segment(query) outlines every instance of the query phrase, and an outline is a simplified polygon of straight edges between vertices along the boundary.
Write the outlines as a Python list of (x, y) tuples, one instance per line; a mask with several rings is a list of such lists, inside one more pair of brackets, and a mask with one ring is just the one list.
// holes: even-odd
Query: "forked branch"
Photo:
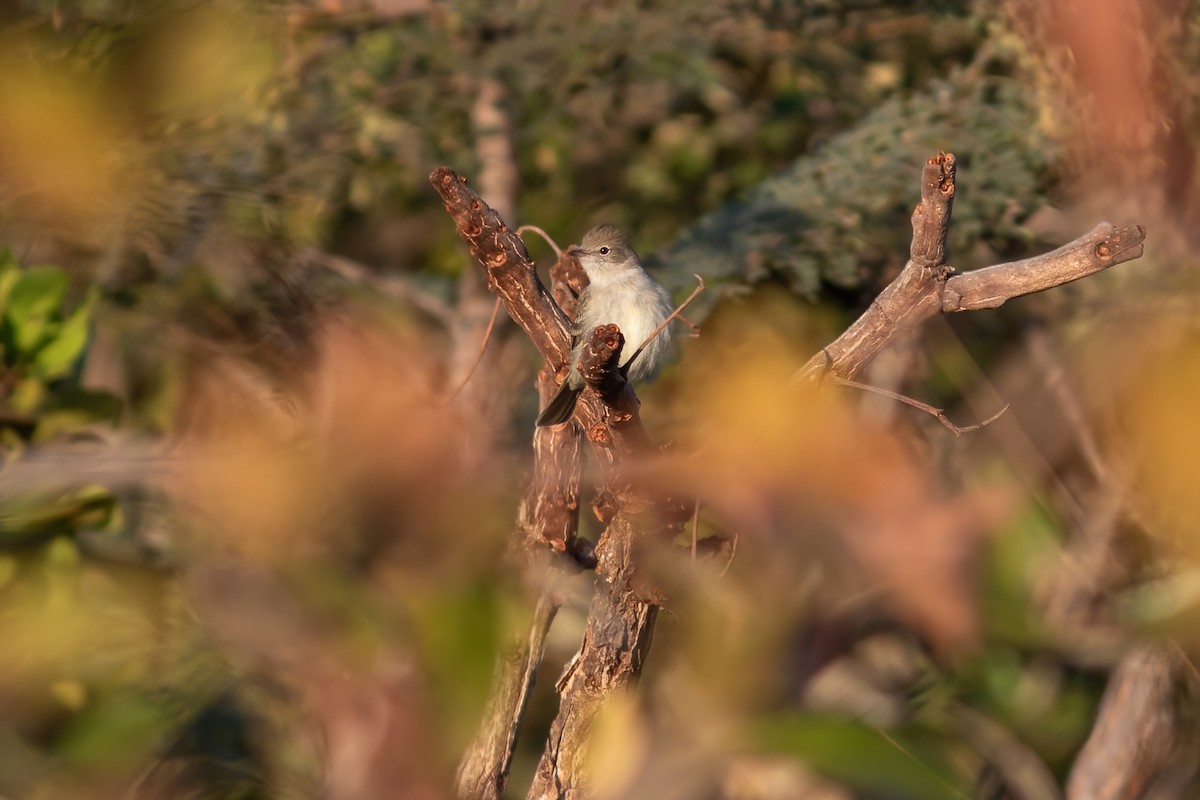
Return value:
[(936, 314), (998, 307), (1007, 300), (1068, 283), (1142, 256), (1146, 231), (1138, 224), (1119, 228), (1105, 222), (1075, 241), (1045, 255), (958, 274), (947, 262), (946, 240), (955, 193), (956, 163), (953, 154), (941, 153), (928, 160), (922, 172), (922, 198), (912, 214), (913, 237), (909, 261), (898, 277), (886, 288), (859, 319), (794, 375), (794, 382), (817, 379), (828, 371), (844, 379), (855, 379), (883, 348), (900, 334), (910, 331)]

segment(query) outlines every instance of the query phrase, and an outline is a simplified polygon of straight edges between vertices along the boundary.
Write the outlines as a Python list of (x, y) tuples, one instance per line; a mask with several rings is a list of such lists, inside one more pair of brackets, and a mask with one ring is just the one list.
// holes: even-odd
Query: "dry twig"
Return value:
[(957, 437), (965, 433), (973, 432), (985, 427), (1001, 417), (1010, 408), (1007, 404), (990, 417), (978, 423), (966, 426), (959, 426), (950, 421), (943, 410), (902, 394), (878, 387), (839, 377), (834, 375), (834, 380), (837, 384), (876, 394), (899, 402), (922, 411), (934, 417)]
[(525, 232), (532, 232), (538, 234), (552, 249), (555, 253), (557, 258), (563, 257), (563, 251), (551, 237), (540, 227), (528, 224), (520, 226), (517, 230), (517, 234), (522, 237)]
[(496, 323), (498, 313), (501, 303), (499, 297), (495, 301), (490, 319), (486, 328), (475, 360), (468, 372), (450, 396), (451, 401), (455, 399), (462, 391), (475, 373), (482, 360)]

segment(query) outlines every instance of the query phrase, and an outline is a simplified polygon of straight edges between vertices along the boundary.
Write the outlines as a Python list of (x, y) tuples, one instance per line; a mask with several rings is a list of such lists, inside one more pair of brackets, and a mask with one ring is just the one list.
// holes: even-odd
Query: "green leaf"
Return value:
[(55, 321), (55, 317), (63, 302), (68, 286), (67, 276), (60, 268), (47, 266), (32, 268), (21, 273), (9, 294), (5, 310), (5, 318), (11, 330), (18, 354), (28, 354), (37, 348)]
[(7, 248), (0, 248), (0, 309), (5, 307), (10, 294), (21, 274), (18, 264)]
[(33, 441), (44, 442), (61, 435), (75, 433), (96, 424), (116, 419), (123, 409), (121, 401), (113, 395), (79, 389), (69, 390), (59, 389), (50, 401), (39, 407), (38, 422)]
[(78, 507), (67, 498), (41, 493), (23, 494), (7, 499), (0, 506), (0, 540), (4, 540), (4, 544), (9, 545), (27, 535), (40, 532), (71, 517)]
[(55, 380), (68, 374), (72, 366), (84, 351), (89, 337), (91, 314), (98, 296), (96, 290), (92, 289), (85, 300), (58, 329), (53, 338), (38, 351), (34, 361), (34, 371), (46, 380)]
[(61, 754), (68, 764), (118, 773), (131, 768), (154, 752), (174, 725), (163, 705), (152, 698), (126, 692), (104, 698), (71, 721), (60, 743)]
[[(104, 524), (115, 505), (115, 501), (105, 488), (97, 486), (86, 486), (76, 490), (60, 494), (51, 492), (34, 492), (13, 496), (0, 505), (0, 539), (11, 537), (15, 541), (25, 536), (41, 532), (68, 521), (74, 525), (83, 524)], [(61, 563), (67, 540), (62, 540), (49, 554), (54, 556), (55, 563)]]
[(8, 396), (8, 406), (14, 411), (28, 415), (38, 409), (46, 398), (46, 386), (42, 380), (32, 377), (28, 377), (19, 381)]
[(944, 756), (933, 749), (897, 731), (884, 731), (844, 718), (812, 715), (763, 721), (753, 728), (753, 738), (766, 750), (799, 757), (816, 770), (856, 790), (886, 794), (890, 797), (920, 799), (961, 797), (962, 778), (949, 767)]

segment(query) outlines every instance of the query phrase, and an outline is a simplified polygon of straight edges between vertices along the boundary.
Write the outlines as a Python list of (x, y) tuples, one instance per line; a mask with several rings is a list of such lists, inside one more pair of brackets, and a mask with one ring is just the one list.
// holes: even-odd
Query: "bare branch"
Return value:
[(460, 236), (467, 242), (473, 255), (485, 270), (488, 287), (501, 298), (509, 314), (528, 335), (540, 353), (557, 369), (567, 361), (570, 351), (570, 335), (558, 314), (549, 295), (539, 279), (523, 242), (483, 200), (466, 185), (466, 180), (443, 166), (434, 171), (430, 178), (432, 184), (442, 197), (448, 212), (454, 219)]
[(510, 768), (529, 698), (535, 684), (544, 652), (546, 637), (560, 605), (548, 592), (543, 592), (537, 603), (528, 637), (514, 650), (498, 660), (492, 693), (479, 734), (470, 746), (459, 765), (456, 781), (457, 794), (461, 798), (484, 800), (500, 800), (504, 797)]
[(1055, 287), (1087, 277), (1121, 263), (1140, 258), (1144, 250), (1145, 230), (1139, 225), (1118, 227), (1103, 222), (1082, 237), (1049, 253), (1031, 258), (952, 275), (945, 282), (942, 297), (942, 309), (945, 313), (998, 307), (1010, 299)]
[(612, 519), (597, 548), (599, 560), (597, 580), (581, 649), (560, 683), (562, 696), (559, 712), (551, 728), (545, 749), (527, 797), (531, 799), (573, 797), (577, 791), (586, 791), (588, 743), (596, 715), (612, 695), (632, 688), (636, 684), (649, 649), (658, 606), (641, 601), (629, 588), (628, 581), (634, 570), (634, 544), (645, 532), (639, 531), (633, 515), (622, 510)]
[(1003, 783), (1009, 797), (1038, 798), (1045, 800), (1056, 800), (1062, 796), (1054, 775), (1037, 754), (1009, 730), (976, 710), (965, 706), (958, 706), (951, 713), (955, 719), (963, 739), (985, 759), (987, 764), (996, 770)]
[(955, 275), (946, 262), (945, 242), (955, 193), (955, 160), (952, 154), (941, 153), (927, 161), (922, 174), (922, 199), (912, 214), (913, 236), (910, 259), (900, 274), (843, 334), (811, 359), (792, 379), (796, 382), (819, 379), (827, 370), (843, 378), (855, 379), (870, 362), (896, 336), (913, 329), (937, 313), (997, 307), (1005, 300), (1067, 283), (1141, 256), (1146, 231), (1138, 225), (1119, 228), (1104, 223), (1074, 242), (1042, 256)]
[[(532, 436), (534, 459), (532, 476), (518, 510), (516, 524), (510, 548), (511, 559), (537, 583), (532, 622), (527, 637), (512, 644), (510, 652), (497, 661), (489, 703), (480, 727), (460, 763), (456, 779), (458, 797), (472, 800), (499, 800), (504, 797), (513, 756), (523, 725), (525, 710), (536, 679), (550, 625), (561, 603), (553, 586), (566, 563), (562, 556), (570, 557), (574, 564), (594, 567), (594, 554), (581, 554), (577, 539), (583, 462), (581, 430), (575, 425), (535, 428)], [(574, 277), (585, 276), (575, 259), (561, 255), (551, 274), (551, 291), (569, 316), (573, 316), (575, 297), (568, 282)], [(541, 369), (536, 382), (542, 407), (552, 398), (558, 387), (548, 367)]]
[[(630, 486), (618, 486), (616, 509), (596, 547), (597, 581), (577, 668), (567, 677), (559, 710), (529, 796), (559, 797), (584, 781), (584, 745), (596, 714), (611, 693), (625, 689), (638, 679), (650, 641), (657, 612), (657, 605), (633, 592), (635, 541), (649, 534), (643, 512), (634, 517), (627, 510)], [(460, 232), (487, 273), (489, 286), (500, 296), (512, 317), (525, 331), (555, 371), (567, 370), (571, 340), (560, 312), (538, 278), (522, 241), (451, 170), (441, 167), (430, 176)], [(624, 339), (615, 326), (603, 326), (593, 331), (581, 360), (586, 386), (576, 415), (601, 464), (611, 472), (626, 455), (654, 451), (653, 445), (641, 424), (637, 399), (616, 366)], [(557, 265), (570, 270), (567, 254)], [(644, 512), (645, 502), (631, 505)]]
[(697, 323), (679, 314), (678, 320), (689, 328), (691, 332), (689, 335), (694, 338), (699, 336), (701, 331), (701, 326)]

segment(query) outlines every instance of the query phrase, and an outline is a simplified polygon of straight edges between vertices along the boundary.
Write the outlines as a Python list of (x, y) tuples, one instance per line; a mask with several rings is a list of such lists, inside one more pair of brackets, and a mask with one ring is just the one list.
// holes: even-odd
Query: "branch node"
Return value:
[(601, 422), (597, 422), (590, 427), (587, 433), (588, 440), (594, 444), (603, 447), (607, 447), (611, 446), (611, 436), (607, 426)]

